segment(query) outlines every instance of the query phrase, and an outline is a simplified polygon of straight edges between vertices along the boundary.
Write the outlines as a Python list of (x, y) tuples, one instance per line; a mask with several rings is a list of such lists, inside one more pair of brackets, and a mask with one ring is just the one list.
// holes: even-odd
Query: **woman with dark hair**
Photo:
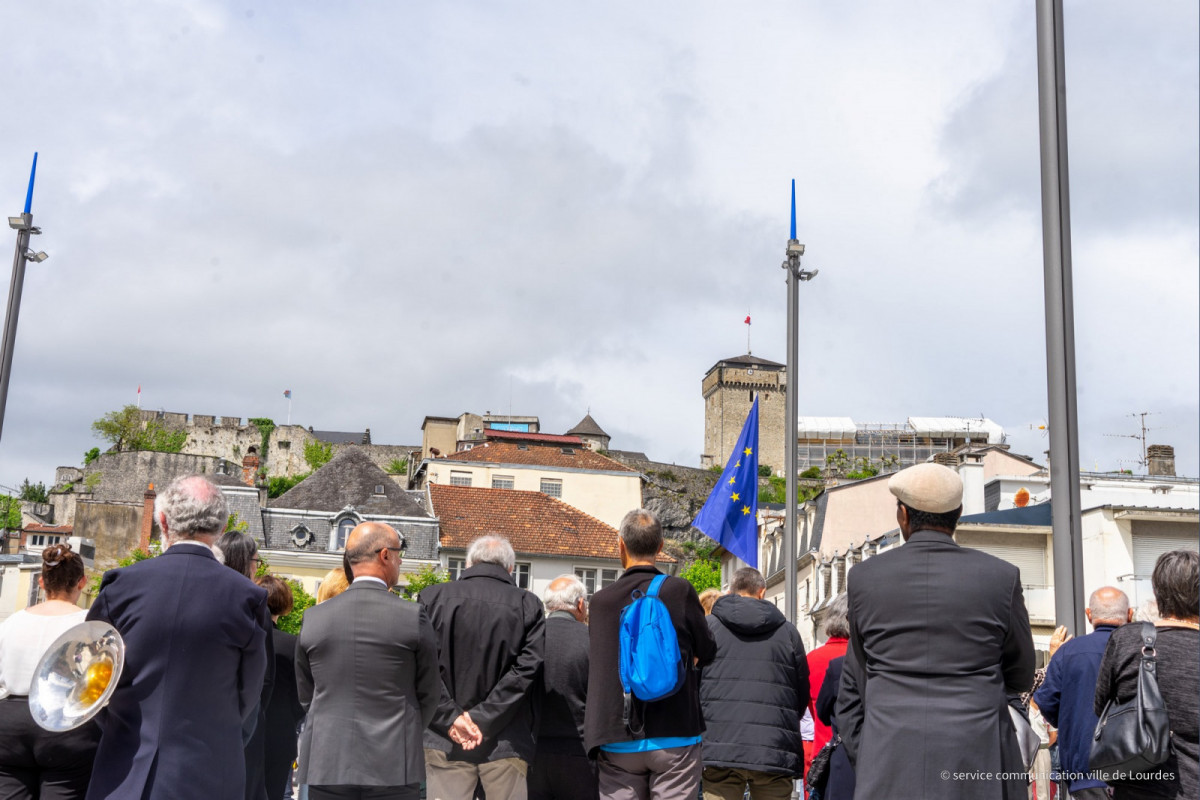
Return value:
[(223, 554), (225, 565), (244, 575), (248, 578), (253, 579), (261, 561), (256, 543), (253, 538), (239, 531), (226, 531), (218, 540), (216, 544)]
[(86, 613), (77, 603), (86, 581), (82, 559), (67, 543), (46, 547), (42, 553), (42, 571), (37, 581), (46, 595), (46, 601), (16, 612), (0, 625), (0, 797), (65, 800), (85, 797), (99, 736), (99, 730), (94, 720), (67, 732), (51, 733), (37, 726), (29, 710), (28, 697), (37, 664), (55, 640), (67, 630), (85, 621)]
[[(1175, 550), (1159, 556), (1152, 574), (1152, 585), (1160, 617), (1156, 623), (1155, 672), (1159, 689), (1167, 709), (1171, 732), (1172, 754), (1158, 768), (1153, 781), (1114, 784), (1114, 797), (1118, 800), (1139, 800), (1143, 798), (1200, 798), (1200, 629), (1200, 554), (1191, 550)], [(1099, 668), (1094, 706), (1098, 716), (1108, 702), (1124, 702), (1135, 697), (1142, 653), (1142, 623), (1131, 623), (1117, 628), (1111, 635)]]
[[(266, 800), (264, 765), (265, 714), (274, 688), (274, 662), (271, 650), (272, 640), (268, 638), (268, 666), (260, 701), (254, 717), (254, 730), (244, 749), (246, 774), (245, 800)], [(239, 531), (226, 531), (217, 539), (216, 546), (222, 553), (224, 565), (252, 580), (261, 562), (256, 544), (253, 538)]]
[(266, 789), (269, 800), (278, 800), (291, 795), (288, 779), (297, 754), (298, 728), (306, 713), (299, 702), (295, 674), (295, 657), (297, 637), (278, 629), (278, 620), (292, 611), (293, 605), (292, 590), (286, 581), (275, 575), (261, 575), (254, 582), (268, 591), (268, 609), (275, 625), (272, 634), (275, 656), (275, 686), (266, 709), (264, 756)]

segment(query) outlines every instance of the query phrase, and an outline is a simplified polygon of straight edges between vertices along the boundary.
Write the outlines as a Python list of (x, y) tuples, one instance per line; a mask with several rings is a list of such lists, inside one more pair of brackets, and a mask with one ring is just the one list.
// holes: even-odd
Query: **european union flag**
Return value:
[(692, 525), (753, 568), (757, 566), (757, 502), (758, 468), (757, 446), (758, 434), (758, 401), (756, 397), (734, 450), (720, 478)]

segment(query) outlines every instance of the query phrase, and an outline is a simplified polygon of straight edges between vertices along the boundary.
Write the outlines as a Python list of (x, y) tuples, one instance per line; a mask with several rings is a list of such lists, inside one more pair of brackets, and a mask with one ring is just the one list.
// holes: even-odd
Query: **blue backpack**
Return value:
[(621, 612), (619, 638), (620, 643), (619, 672), (624, 694), (624, 724), (629, 727), (632, 696), (645, 702), (658, 700), (676, 693), (683, 684), (686, 672), (679, 648), (676, 631), (667, 608), (657, 594), (668, 576), (659, 575), (654, 578), (645, 594), (635, 590), (632, 594), (633, 601)]

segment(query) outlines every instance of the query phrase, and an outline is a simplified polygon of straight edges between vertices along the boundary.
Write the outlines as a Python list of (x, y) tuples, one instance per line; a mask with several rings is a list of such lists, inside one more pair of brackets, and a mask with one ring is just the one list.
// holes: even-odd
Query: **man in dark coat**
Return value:
[(703, 786), (706, 799), (740, 800), (748, 786), (752, 800), (786, 800), (792, 796), (794, 778), (801, 777), (804, 761), (799, 725), (809, 701), (809, 676), (805, 648), (797, 630), (774, 605), (762, 599), (767, 586), (759, 570), (746, 566), (735, 572), (728, 595), (718, 598), (707, 621), (717, 644), (716, 658), (703, 671), (700, 696), (707, 730), (703, 742)]
[(623, 723), (624, 694), (619, 674), (620, 612), (633, 601), (633, 592), (645, 593), (660, 573), (654, 564), (664, 542), (660, 524), (651, 512), (640, 508), (627, 514), (619, 529), (618, 550), (625, 572), (617, 581), (593, 595), (590, 610), (590, 655), (587, 708), (585, 714), (585, 745), (598, 761), (601, 798), (608, 800), (629, 800), (648, 797), (653, 784), (655, 798), (695, 799), (701, 778), (701, 734), (706, 731), (699, 701), (700, 671), (715, 657), (715, 643), (693, 585), (680, 578), (667, 577), (658, 594), (671, 615), (683, 663), (688, 666), (682, 687), (670, 696), (652, 702), (632, 701), (631, 725), (637, 734)]
[(270, 627), (265, 590), (218, 562), (211, 547), (228, 522), (227, 503), (217, 486), (199, 475), (175, 479), (157, 498), (155, 514), (168, 548), (162, 555), (106, 573), (87, 619), (109, 622), (122, 634), (126, 647), (124, 669), (110, 703), (97, 719), (103, 731), (87, 796), (90, 800), (140, 798), (242, 798), (245, 784), (243, 723), (257, 708), (267, 667), (266, 642)]
[(1090, 776), (1090, 749), (1098, 719), (1093, 707), (1100, 664), (1112, 632), (1134, 618), (1127, 594), (1115, 587), (1105, 586), (1092, 593), (1085, 614), (1095, 629), (1092, 633), (1067, 641), (1054, 652), (1047, 668), (1044, 682), (1034, 694), (1033, 699), (1046, 722), (1057, 728), (1061, 769), (1066, 776), (1071, 800), (1103, 800), (1108, 797), (1107, 784)]
[(536, 753), (528, 775), (528, 800), (597, 800), (598, 787), (595, 761), (589, 758), (583, 743), (584, 712), (587, 702), (589, 655), (586, 590), (581, 580), (574, 575), (561, 575), (550, 583), (543, 597), (547, 614), (545, 625), (545, 659), (537, 693), (540, 704)]
[(488, 800), (526, 797), (526, 770), (535, 753), (533, 688), (542, 668), (544, 648), (544, 617), (541, 603), (535, 595), (515, 585), (512, 576), (516, 558), (510, 542), (500, 536), (484, 536), (473, 541), (467, 549), (466, 568), (458, 580), (428, 587), (421, 592), (418, 600), (427, 610), (437, 636), (440, 670), (445, 689), (435, 717), (424, 737), (429, 799), (472, 798), (477, 782), (482, 785)]
[[(817, 718), (830, 729), (830, 741), (835, 741), (834, 737), (839, 734), (837, 722), (834, 716), (837, 698), (841, 683), (842, 667), (845, 660), (844, 656), (831, 659), (826, 666), (825, 676), (814, 703)], [(820, 800), (853, 800), (855, 789), (854, 772), (843, 745), (835, 744), (829, 762), (828, 776), (824, 789), (820, 794)]]
[(836, 710), (839, 729), (856, 770), (856, 798), (1026, 798), (1028, 786), (1005, 696), (1029, 691), (1034, 677), (1034, 650), (1018, 567), (979, 551), (959, 547), (952, 538), (962, 507), (962, 483), (956, 471), (928, 462), (893, 475), (888, 488), (898, 498), (897, 521), (906, 544), (861, 562), (848, 572), (850, 638)]
[(384, 523), (366, 522), (355, 527), (347, 538), (345, 554), (355, 579), (343, 594), (307, 610), (296, 651), (296, 676), (299, 700), (308, 715), (300, 746), (300, 783), (308, 785), (311, 800), (372, 797), (381, 800), (417, 800), (425, 771), (422, 737), (441, 697), (434, 633), (423, 609), (389, 592), (399, 576), (401, 541), (396, 531)]

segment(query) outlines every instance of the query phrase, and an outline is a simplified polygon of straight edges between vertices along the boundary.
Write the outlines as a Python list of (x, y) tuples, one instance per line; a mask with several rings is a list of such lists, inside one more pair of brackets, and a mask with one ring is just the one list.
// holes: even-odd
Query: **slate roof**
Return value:
[(1014, 525), (1035, 526), (1051, 526), (1051, 503), (1049, 501), (1039, 504), (981, 513), (961, 517), (958, 524)]
[[(518, 554), (583, 558), (618, 559), (617, 529), (557, 499), (540, 492), (430, 484), (429, 489), (433, 509), (440, 522), (441, 546), (450, 549), (465, 550), (473, 539), (485, 534), (497, 534), (507, 538)], [(664, 554), (659, 557), (660, 562), (674, 562), (673, 558)]]
[(759, 366), (784, 369), (786, 365), (776, 362), (756, 357), (749, 354), (722, 359), (718, 364), (729, 364), (743, 366)]
[(595, 421), (589, 413), (575, 426), (571, 430), (567, 431), (567, 435), (573, 435), (586, 436), (584, 435), (610, 437)]
[[(447, 456), (439, 461), (524, 465), (620, 472), (636, 472), (623, 464), (582, 447), (561, 447), (531, 444), (524, 448), (513, 442), (494, 441), (483, 445), (477, 445), (470, 450), (458, 452)], [(571, 449), (571, 454), (562, 452)]]
[(325, 443), (340, 444), (371, 444), (369, 428), (366, 432), (346, 432), (313, 430), (310, 426), (309, 431), (317, 440)]
[[(377, 515), (411, 517), (429, 517), (428, 513), (358, 447), (347, 447), (332, 458), (329, 462), (284, 494), (268, 503), (269, 508), (276, 508), (336, 512), (349, 504), (364, 516)], [(375, 494), (375, 486), (383, 486), (384, 495)]]

